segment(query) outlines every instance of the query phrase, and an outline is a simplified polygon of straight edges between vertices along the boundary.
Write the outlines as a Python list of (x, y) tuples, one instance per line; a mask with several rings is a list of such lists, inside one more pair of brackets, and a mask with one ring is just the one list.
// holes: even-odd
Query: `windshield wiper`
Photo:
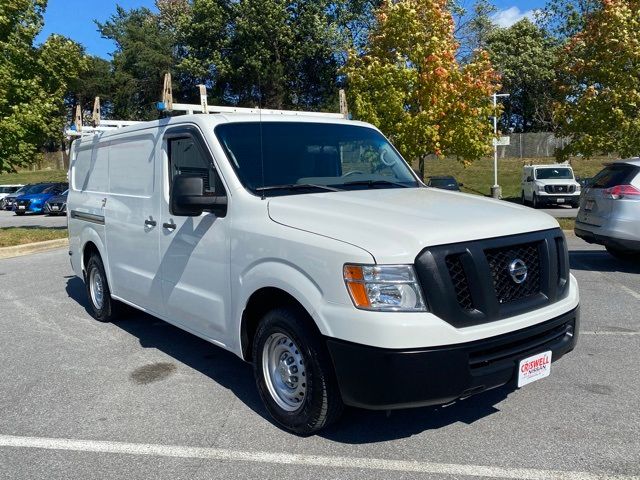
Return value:
[(277, 190), (289, 190), (312, 189), (317, 189), (336, 192), (341, 191), (341, 189), (325, 185), (312, 184), (308, 183), (304, 183), (300, 184), (288, 184), (268, 186), (256, 188), (256, 192), (261, 192)]
[(400, 187), (405, 188), (409, 188), (410, 186), (402, 183), (386, 180), (356, 180), (354, 181), (346, 182), (340, 185), (347, 186), (354, 186), (363, 185), (367, 186), (372, 187), (380, 185), (384, 186), (385, 185), (391, 185)]

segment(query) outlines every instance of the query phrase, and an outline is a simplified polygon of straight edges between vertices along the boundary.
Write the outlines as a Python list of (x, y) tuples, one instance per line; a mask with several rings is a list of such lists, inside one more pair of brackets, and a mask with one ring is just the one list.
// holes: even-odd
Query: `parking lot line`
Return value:
[(25, 448), (80, 452), (186, 458), (221, 461), (242, 462), (323, 467), (328, 468), (374, 470), (442, 475), (481, 477), (488, 478), (516, 478), (526, 480), (640, 480), (639, 476), (630, 476), (584, 472), (483, 466), (424, 462), (414, 461), (324, 456), (289, 453), (281, 453), (167, 445), (128, 443), (122, 442), (0, 435), (0, 447)]

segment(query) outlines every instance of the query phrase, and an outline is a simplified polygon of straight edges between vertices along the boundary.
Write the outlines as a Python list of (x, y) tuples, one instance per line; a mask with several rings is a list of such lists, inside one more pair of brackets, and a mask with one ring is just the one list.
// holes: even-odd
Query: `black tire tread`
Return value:
[[(254, 372), (259, 392), (269, 412), (277, 423), (287, 430), (302, 436), (310, 435), (334, 423), (340, 416), (344, 407), (339, 391), (329, 354), (320, 336), (307, 325), (306, 313), (290, 307), (282, 307), (270, 311), (263, 318), (255, 334), (253, 345)], [(318, 390), (320, 397), (310, 399), (320, 407), (305, 422), (296, 424), (288, 423), (273, 410), (279, 408), (262, 385), (261, 360), (262, 339), (266, 339), (275, 329), (280, 329), (293, 336), (299, 348), (305, 351), (305, 356), (311, 354), (311, 359), (305, 358), (305, 364), (319, 367), (320, 378), (308, 378), (310, 397), (313, 397), (313, 392)], [(318, 382), (322, 387), (317, 389)]]

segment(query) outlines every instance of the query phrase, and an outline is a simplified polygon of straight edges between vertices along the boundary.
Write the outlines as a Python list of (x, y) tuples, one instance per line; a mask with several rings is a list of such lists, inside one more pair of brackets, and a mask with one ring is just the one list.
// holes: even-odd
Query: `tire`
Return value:
[(24, 212), (15, 211), (15, 215), (20, 216), (22, 216), (26, 213)]
[(527, 203), (524, 191), (522, 191), (521, 194), (521, 204), (526, 206), (527, 204)]
[(532, 207), (535, 209), (539, 208), (539, 203), (537, 195), (534, 193), (533, 192), (532, 203)]
[(620, 260), (627, 261), (640, 261), (640, 252), (635, 251), (629, 251), (618, 249), (614, 247), (606, 246), (605, 248), (611, 255)]
[(111, 298), (110, 291), (103, 263), (99, 255), (93, 254), (88, 261), (86, 269), (85, 284), (91, 312), (92, 316), (97, 320), (101, 322), (110, 322), (116, 319), (120, 312), (120, 304)]
[(293, 308), (278, 308), (267, 313), (263, 318), (255, 334), (252, 351), (254, 375), (260, 396), (272, 418), (283, 428), (296, 434), (306, 436), (323, 429), (337, 420), (342, 412), (343, 405), (328, 352), (319, 335), (307, 325), (308, 320), (305, 313)]

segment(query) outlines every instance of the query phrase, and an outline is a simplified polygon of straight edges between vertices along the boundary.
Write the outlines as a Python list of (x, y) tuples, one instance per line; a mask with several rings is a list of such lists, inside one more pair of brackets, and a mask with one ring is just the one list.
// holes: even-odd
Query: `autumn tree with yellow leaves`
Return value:
[(366, 51), (360, 55), (352, 51), (344, 71), (347, 77), (349, 101), (356, 118), (375, 124), (390, 138), (409, 161), (418, 160), (420, 174), (424, 176), (424, 160), (426, 155), (454, 156), (464, 161), (471, 161), (491, 152), (493, 128), (490, 118), (494, 113), (491, 96), (499, 87), (499, 79), (484, 51), (477, 51), (469, 63), (460, 66), (455, 57), (457, 46), (453, 32), (453, 20), (446, 0), (386, 0), (377, 11), (377, 23), (370, 33)]
[(616, 153), (623, 157), (640, 156), (640, 0), (605, 0), (602, 9), (590, 16), (583, 30), (570, 39), (559, 59), (562, 100), (556, 104), (555, 115), (559, 127), (558, 134), (567, 138), (571, 141), (559, 154), (559, 158), (566, 158), (570, 155), (580, 154), (588, 157), (599, 154)]

